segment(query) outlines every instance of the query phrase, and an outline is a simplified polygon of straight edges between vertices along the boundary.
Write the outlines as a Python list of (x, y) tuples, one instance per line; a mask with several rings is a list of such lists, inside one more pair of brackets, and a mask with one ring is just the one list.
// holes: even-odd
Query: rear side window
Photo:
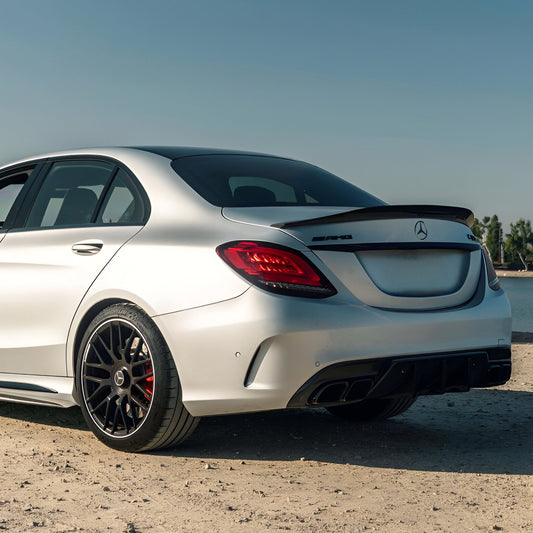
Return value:
[(207, 201), (217, 206), (228, 207), (280, 206), (296, 205), (367, 207), (386, 205), (381, 200), (334, 175), (307, 163), (266, 156), (240, 155), (200, 155), (180, 158), (173, 161), (172, 166), (182, 179)]
[(48, 227), (82, 225), (91, 223), (101, 197), (114, 172), (115, 167), (109, 163), (93, 161), (82, 162), (72, 161), (54, 163), (43, 183), (28, 217), (26, 227)]
[(142, 199), (134, 186), (132, 186), (131, 182), (127, 175), (123, 170), (119, 170), (116, 175), (107, 194), (98, 218), (96, 222), (104, 224), (142, 224), (144, 219), (145, 213), (144, 205)]
[(30, 171), (26, 171), (24, 172), (19, 172), (0, 179), (0, 229), (2, 229), (9, 214), (26, 181), (27, 181)]

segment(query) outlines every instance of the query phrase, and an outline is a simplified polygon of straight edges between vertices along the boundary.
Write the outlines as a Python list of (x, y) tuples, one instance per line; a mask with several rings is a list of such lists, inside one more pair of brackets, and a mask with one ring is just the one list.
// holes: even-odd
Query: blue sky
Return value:
[(116, 144), (170, 144), (248, 149), (289, 156), (313, 162), (365, 188), (390, 203), (432, 203), (462, 205), (474, 209), (479, 216), (497, 213), (506, 224), (521, 217), (533, 220), (533, 2), (514, 0), (367, 0), (238, 0), (150, 1), (0, 0), (0, 163), (49, 150)]

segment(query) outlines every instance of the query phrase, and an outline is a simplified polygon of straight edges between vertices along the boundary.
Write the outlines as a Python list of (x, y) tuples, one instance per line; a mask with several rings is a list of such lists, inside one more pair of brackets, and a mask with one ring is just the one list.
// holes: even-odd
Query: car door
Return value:
[(125, 171), (106, 161), (92, 160), (61, 160), (52, 163), (39, 186), (30, 193), (24, 219), (6, 232), (0, 244), (0, 373), (7, 373), (66, 376), (66, 341), (71, 321), (80, 302), (91, 284), (121, 246), (140, 230), (143, 225), (147, 207), (139, 188)]

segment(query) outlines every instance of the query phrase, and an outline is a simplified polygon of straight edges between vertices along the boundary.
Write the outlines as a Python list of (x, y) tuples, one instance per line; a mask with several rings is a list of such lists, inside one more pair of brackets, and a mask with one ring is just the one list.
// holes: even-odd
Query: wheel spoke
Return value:
[(126, 433), (129, 433), (129, 427), (127, 419), (129, 419), (128, 418), (125, 407), (125, 403), (127, 404), (127, 401), (125, 402), (125, 398), (120, 401), (119, 407), (118, 405), (118, 410), (120, 414), (120, 417), (122, 420), (123, 427)]
[[(134, 386), (136, 390), (137, 390), (141, 393), (142, 397), (146, 399), (148, 404), (148, 406), (151, 401), (153, 396), (151, 392), (142, 387), (138, 384), (135, 384)], [(147, 408), (147, 404), (142, 407)]]
[[(95, 406), (91, 411), (92, 414), (96, 413), (106, 402), (110, 402), (109, 401), (109, 397), (107, 396), (100, 401), (100, 403)], [(108, 404), (106, 407), (106, 414), (109, 407), (109, 403)]]
[(113, 419), (113, 423), (110, 431), (112, 435), (113, 434), (114, 434), (117, 428), (118, 423), (118, 419), (119, 411), (120, 411), (119, 406), (115, 404), (114, 415)]
[(131, 399), (128, 402), (129, 407), (130, 407), (129, 411), (129, 415), (131, 419), (132, 423), (132, 424), (131, 428), (135, 430), (137, 427), (139, 423), (139, 419), (137, 416), (136, 408), (132, 405), (131, 400), (133, 400), (133, 398), (129, 398)]
[[(132, 394), (131, 399), (132, 402), (136, 404), (139, 408), (143, 410), (143, 412), (146, 410), (149, 404), (143, 403)], [(143, 399), (144, 397), (144, 391), (138, 387), (137, 387), (143, 394)]]
[(122, 352), (122, 339), (121, 322), (111, 322), (109, 326), (110, 344), (110, 350), (111, 354), (115, 361), (120, 361), (124, 359)]
[(108, 379), (95, 376), (86, 375), (85, 377), (86, 381), (90, 381), (98, 384), (102, 384), (108, 381)]
[(153, 372), (154, 371), (150, 370), (139, 376), (136, 376), (133, 381), (137, 384), (138, 383), (141, 381), (145, 380), (148, 378), (153, 376)]
[[(106, 364), (103, 357), (101, 356), (100, 352), (96, 346), (96, 344), (92, 343), (91, 346), (92, 350), (96, 356), (99, 361), (104, 365)], [(107, 352), (107, 347), (106, 350)]]
[(126, 341), (126, 344), (124, 349), (124, 353), (127, 361), (131, 364), (131, 363), (133, 359), (131, 352), (133, 343), (134, 342), (136, 338), (138, 338), (134, 330), (133, 329), (130, 335)]
[(132, 368), (136, 368), (136, 367), (145, 365), (147, 364), (147, 360), (145, 359), (141, 360), (139, 360), (134, 362), (131, 364)]
[[(113, 356), (112, 352), (105, 342), (101, 335), (97, 335), (96, 339), (100, 342), (101, 346), (103, 347), (106, 352), (111, 358), (113, 361)], [(98, 353), (96, 347), (94, 347), (96, 352)]]
[(116, 346), (118, 354), (121, 354), (122, 348), (123, 348), (122, 343), (122, 331), (121, 324), (120, 322), (116, 324), (116, 328), (118, 333), (117, 336), (117, 341)]
[[(87, 399), (88, 404), (89, 403), (93, 401), (97, 395), (98, 395), (102, 392), (103, 392), (104, 387), (104, 383), (100, 383), (97, 387), (90, 395)], [(97, 406), (93, 408), (93, 412), (97, 410), (101, 405), (102, 404), (98, 404)]]
[(139, 337), (138, 336), (138, 341), (135, 347), (134, 353), (132, 358), (132, 362), (137, 362), (140, 354), (141, 354), (144, 344), (143, 340)]
[(111, 408), (112, 398), (108, 397), (106, 398), (107, 402), (104, 418), (103, 416), (103, 428), (105, 431), (109, 424), (111, 416)]
[(115, 337), (114, 333), (113, 322), (111, 322), (108, 327), (109, 335), (109, 352), (112, 357), (116, 360), (115, 347), (116, 346), (115, 341)]
[(85, 366), (89, 368), (102, 369), (107, 369), (108, 365), (106, 365), (102, 363), (95, 363), (87, 361), (85, 362)]

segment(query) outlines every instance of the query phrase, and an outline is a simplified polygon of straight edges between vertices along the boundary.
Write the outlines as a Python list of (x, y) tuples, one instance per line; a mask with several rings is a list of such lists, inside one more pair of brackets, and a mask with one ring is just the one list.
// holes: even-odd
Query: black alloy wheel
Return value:
[(130, 435), (138, 431), (146, 419), (152, 405), (154, 378), (152, 359), (148, 345), (136, 327), (123, 319), (114, 318), (102, 323), (93, 333), (86, 346), (82, 367), (82, 386), (85, 403), (92, 418), (102, 431), (112, 436), (119, 437)]
[(91, 322), (82, 342), (78, 359), (76, 379), (82, 411), (88, 425), (99, 439), (111, 447), (126, 451), (141, 451), (172, 446), (187, 438), (199, 422), (187, 412), (181, 400), (181, 388), (173, 359), (159, 331), (149, 317), (132, 304), (116, 304), (105, 309)]

